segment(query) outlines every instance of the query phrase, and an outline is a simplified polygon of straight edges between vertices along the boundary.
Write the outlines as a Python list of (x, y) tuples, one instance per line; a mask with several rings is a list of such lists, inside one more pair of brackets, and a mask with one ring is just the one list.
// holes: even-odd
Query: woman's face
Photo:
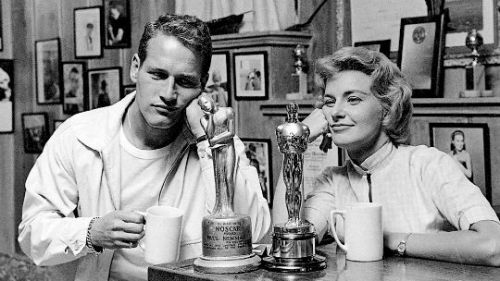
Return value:
[(382, 125), (384, 114), (383, 109), (380, 103), (371, 91), (371, 86), (373, 82), (371, 77), (359, 71), (342, 71), (327, 81), (325, 89), (323, 112), (328, 122), (330, 131), (334, 142), (337, 146), (347, 149), (351, 158), (355, 160), (363, 161), (377, 150), (389, 140)]
[(456, 134), (453, 139), (452, 142), (454, 146), (456, 151), (462, 151), (464, 147), (464, 137), (462, 135), (458, 134)]

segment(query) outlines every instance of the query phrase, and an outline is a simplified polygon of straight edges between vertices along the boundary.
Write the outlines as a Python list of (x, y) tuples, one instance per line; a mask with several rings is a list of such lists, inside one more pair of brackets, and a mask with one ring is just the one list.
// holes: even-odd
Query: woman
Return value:
[(472, 164), (471, 157), (468, 151), (466, 151), (465, 144), (465, 135), (463, 131), (459, 130), (454, 130), (451, 135), (451, 141), (450, 148), (451, 150), (449, 154), (456, 160), (459, 165), (460, 169), (469, 180), (473, 181)]
[[(464, 263), (500, 266), (500, 226), (497, 216), (477, 186), (468, 181), (449, 155), (434, 148), (406, 145), (412, 111), (410, 86), (396, 66), (380, 53), (360, 48), (342, 48), (331, 56), (320, 59), (316, 65), (316, 76), (318, 84), (323, 92), (323, 105), (303, 121), (311, 130), (310, 142), (325, 131), (330, 131), (334, 144), (345, 149), (349, 157), (344, 166), (326, 168), (315, 181), (312, 192), (308, 194), (304, 205), (302, 218), (314, 224), (320, 241), (328, 229), (328, 219), (330, 211), (336, 208), (341, 209), (353, 202), (376, 202), (383, 205), (384, 246), (391, 252), (409, 256)], [(286, 208), (283, 201), (285, 188), (280, 180), (274, 202), (274, 223), (286, 221)]]

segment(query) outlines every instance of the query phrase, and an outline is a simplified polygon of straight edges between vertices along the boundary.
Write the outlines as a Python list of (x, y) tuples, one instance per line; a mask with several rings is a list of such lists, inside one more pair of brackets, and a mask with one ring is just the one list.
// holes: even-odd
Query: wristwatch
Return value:
[(405, 256), (407, 243), (408, 239), (412, 233), (409, 233), (406, 237), (406, 238), (400, 241), (396, 249), (396, 251), (395, 255), (398, 256), (402, 257)]

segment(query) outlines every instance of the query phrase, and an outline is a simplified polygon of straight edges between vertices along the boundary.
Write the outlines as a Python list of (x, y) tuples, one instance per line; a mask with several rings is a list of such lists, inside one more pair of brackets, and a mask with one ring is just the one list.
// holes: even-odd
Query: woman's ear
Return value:
[(140, 65), (140, 60), (137, 53), (132, 57), (130, 71), (130, 78), (133, 83), (136, 83), (137, 81), (137, 76), (139, 71)]

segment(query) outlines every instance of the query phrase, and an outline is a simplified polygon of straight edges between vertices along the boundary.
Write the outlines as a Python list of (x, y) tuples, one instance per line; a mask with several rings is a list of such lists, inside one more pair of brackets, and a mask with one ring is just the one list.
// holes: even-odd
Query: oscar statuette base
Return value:
[(259, 268), (262, 259), (253, 253), (247, 256), (225, 257), (206, 257), (202, 256), (198, 258), (194, 261), (194, 267), (196, 271), (206, 273), (219, 274), (236, 273), (240, 273), (247, 272), (255, 270)]

